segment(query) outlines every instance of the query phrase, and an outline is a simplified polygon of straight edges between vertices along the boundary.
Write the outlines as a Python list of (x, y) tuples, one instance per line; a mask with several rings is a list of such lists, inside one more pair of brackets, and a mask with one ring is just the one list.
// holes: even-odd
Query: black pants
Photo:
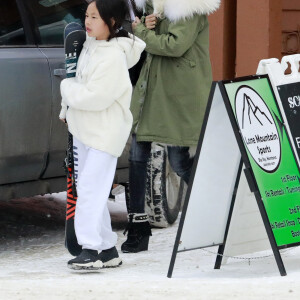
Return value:
[[(147, 175), (147, 163), (150, 157), (151, 151), (151, 142), (136, 142), (136, 137), (134, 134), (132, 137), (132, 142), (130, 151), (129, 166), (129, 181), (130, 197), (130, 201), (129, 205), (131, 213), (145, 213), (145, 195)], [(193, 163), (193, 158), (190, 157), (189, 151), (189, 147), (168, 146), (168, 156), (169, 162), (173, 170), (188, 184), (189, 180)]]

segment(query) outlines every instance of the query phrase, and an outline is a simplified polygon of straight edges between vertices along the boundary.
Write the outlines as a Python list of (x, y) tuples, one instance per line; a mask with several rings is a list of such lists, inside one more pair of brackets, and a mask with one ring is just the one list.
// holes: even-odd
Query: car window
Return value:
[(26, 40), (23, 27), (18, 9), (15, 0), (1, 0), (0, 3), (0, 47), (3, 46), (22, 45), (26, 45)]
[(59, 46), (63, 47), (64, 40), (63, 35), (64, 29), (66, 25), (71, 22), (79, 22), (83, 27), (84, 23), (85, 13), (87, 5), (85, 0), (26, 0), (28, 8), (30, 9), (32, 14), (35, 18), (36, 25), (38, 29), (38, 35), (39, 33), (38, 42), (38, 46)]

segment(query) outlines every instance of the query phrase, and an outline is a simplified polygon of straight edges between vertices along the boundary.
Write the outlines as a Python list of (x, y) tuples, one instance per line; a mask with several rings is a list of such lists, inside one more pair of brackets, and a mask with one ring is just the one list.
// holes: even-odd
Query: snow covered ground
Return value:
[[(64, 247), (64, 204), (65, 192), (55, 195), (16, 200), (4, 204), (0, 203), (0, 300), (19, 299), (70, 299), (74, 300), (79, 299), (268, 299), (300, 299), (300, 247), (287, 250), (282, 255), (288, 275), (284, 277), (280, 277), (274, 258), (270, 257), (260, 260), (254, 260), (249, 264), (247, 260), (231, 260), (219, 270), (214, 270), (215, 255), (202, 250), (192, 251), (178, 254), (172, 280), (166, 277), (176, 234), (178, 223), (166, 229), (153, 229), (153, 236), (150, 241), (149, 251), (136, 254), (122, 254), (123, 264), (119, 269), (106, 269), (95, 272), (80, 273), (67, 269), (66, 262), (71, 258)], [(123, 232), (126, 222), (126, 216), (124, 200), (121, 196), (114, 202), (109, 202), (113, 225), (119, 236), (118, 249), (124, 240)], [(272, 252), (255, 253), (254, 256), (264, 256)], [(217, 248), (210, 248), (209, 251), (215, 252)]]

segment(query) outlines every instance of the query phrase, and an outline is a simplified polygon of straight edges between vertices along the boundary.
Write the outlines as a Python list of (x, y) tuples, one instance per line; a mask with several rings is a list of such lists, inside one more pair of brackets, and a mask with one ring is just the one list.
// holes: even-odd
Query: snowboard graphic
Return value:
[[(80, 245), (78, 245), (74, 227), (74, 221), (77, 197), (76, 185), (74, 173), (74, 163), (73, 142), (73, 138), (70, 132), (68, 132), (68, 145), (66, 161), (67, 175), (67, 197), (66, 218), (65, 241), (65, 245), (71, 255), (76, 256), (80, 254), (82, 249)], [(67, 78), (75, 77), (76, 73), (76, 68), (78, 59), (84, 43), (86, 38), (86, 34), (81, 25), (73, 22), (68, 24), (65, 28), (64, 34), (65, 42), (65, 58), (66, 72)]]

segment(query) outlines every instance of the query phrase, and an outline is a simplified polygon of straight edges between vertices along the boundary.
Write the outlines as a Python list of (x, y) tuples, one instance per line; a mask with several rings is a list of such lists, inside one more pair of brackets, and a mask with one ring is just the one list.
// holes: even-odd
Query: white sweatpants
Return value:
[(74, 137), (73, 139), (74, 161), (75, 178), (77, 185), (77, 192), (78, 196), (76, 208), (75, 221), (75, 232), (79, 244), (84, 249), (89, 249), (101, 251), (114, 247), (117, 242), (117, 235), (112, 231), (110, 215), (107, 204), (116, 169), (117, 158), (109, 154), (86, 146)]

